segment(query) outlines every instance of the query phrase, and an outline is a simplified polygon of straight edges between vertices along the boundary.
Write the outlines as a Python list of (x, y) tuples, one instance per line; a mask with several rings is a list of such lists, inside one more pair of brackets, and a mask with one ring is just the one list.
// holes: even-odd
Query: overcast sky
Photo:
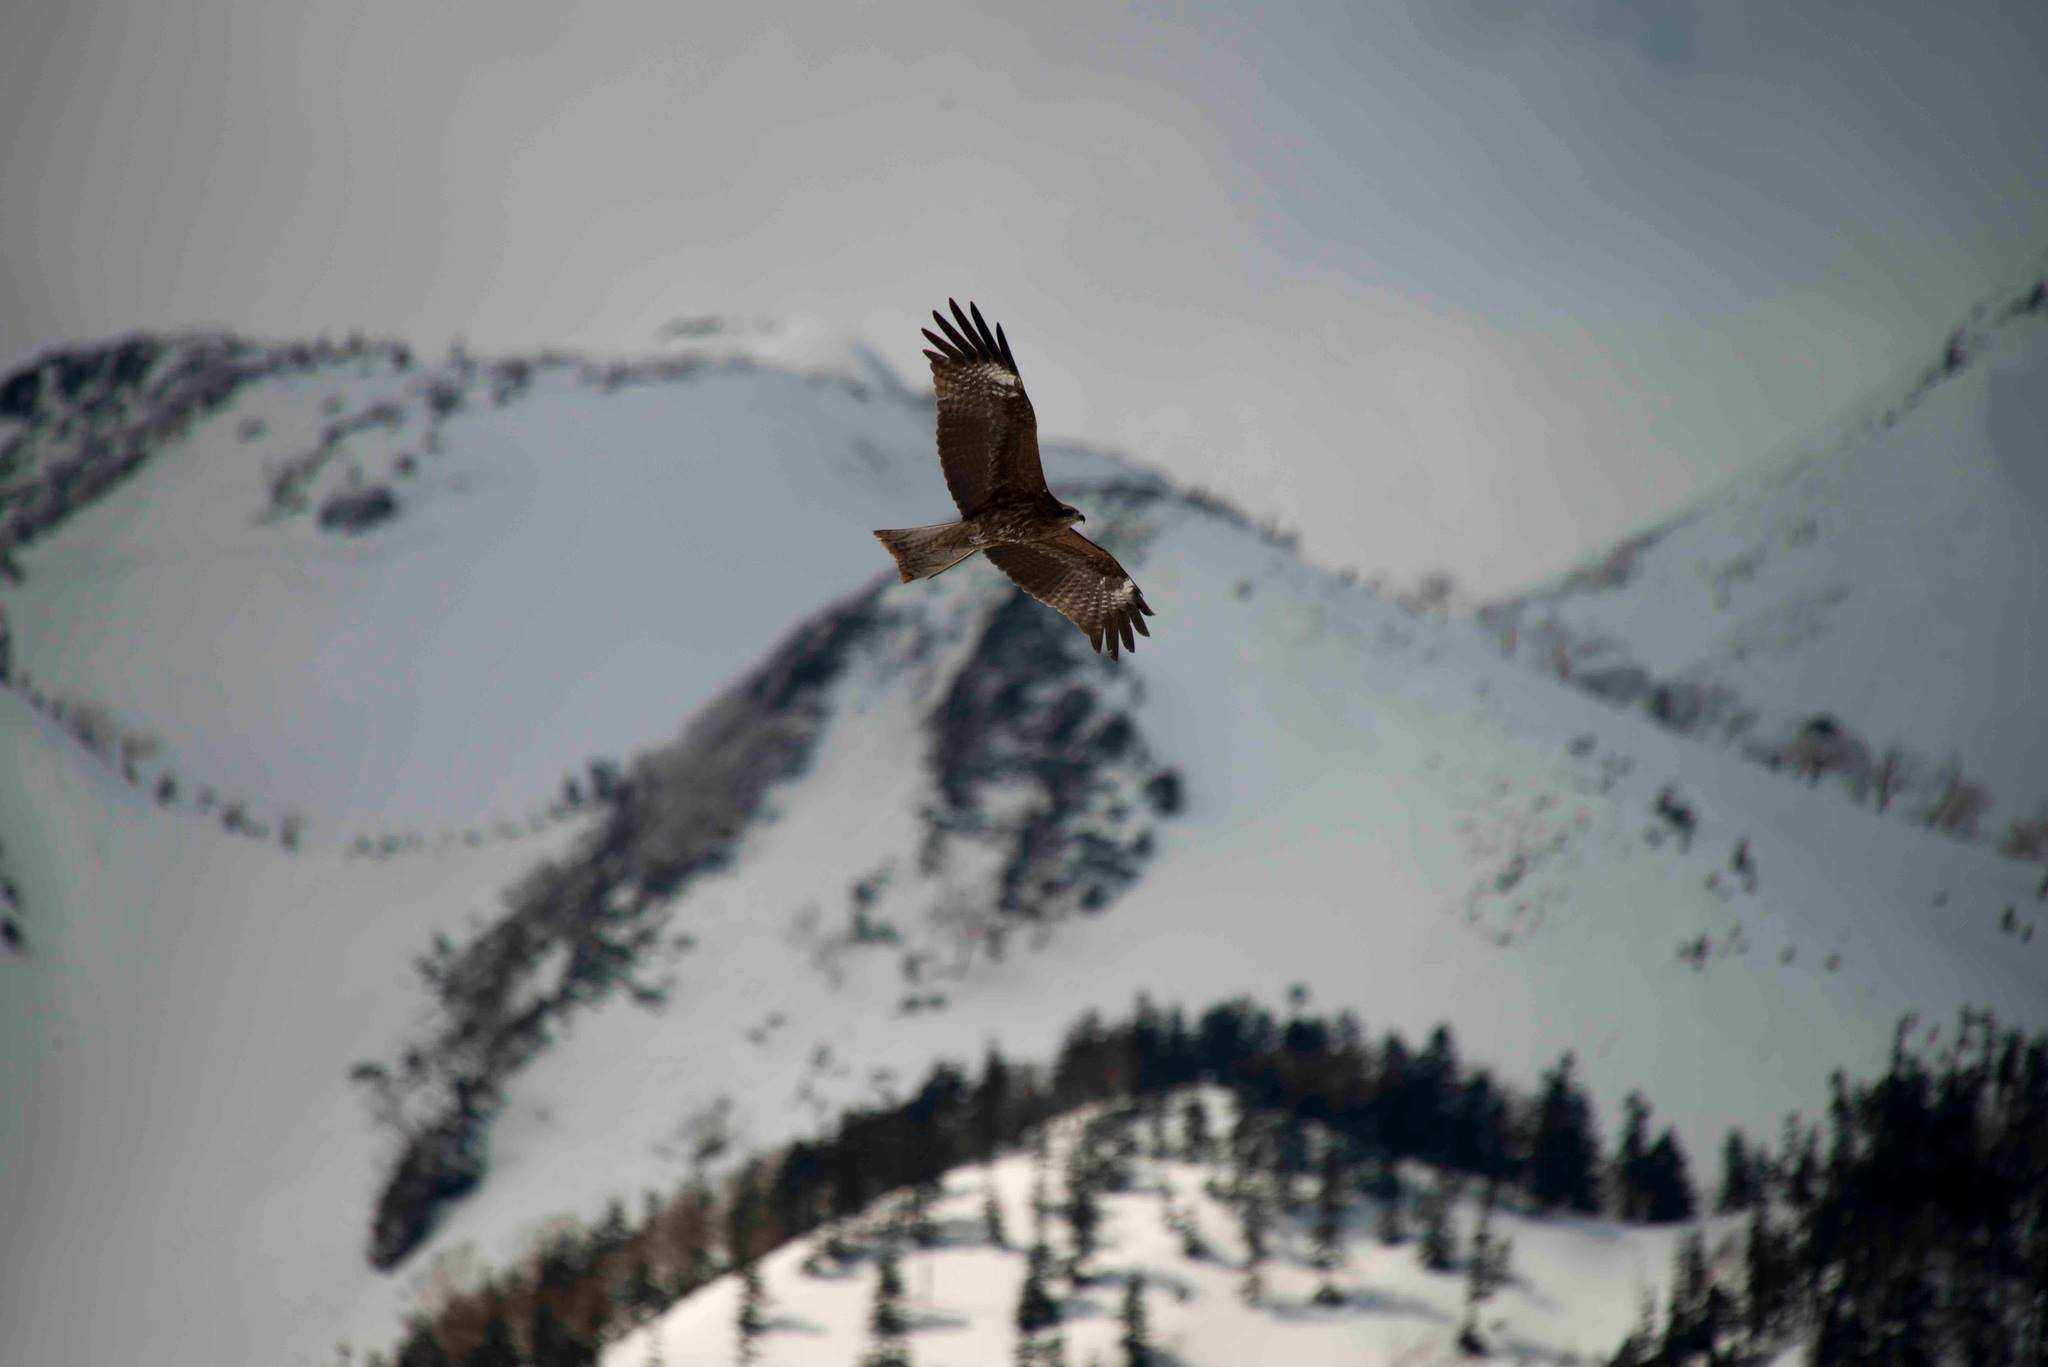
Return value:
[(1444, 1), (1277, 12), (1259, 5), (896, 5), (486, 4), (74, 3), (0, 14), (0, 363), (67, 341), (205, 322), (276, 337), (361, 328), (427, 346), (646, 348), (668, 318), (715, 312), (809, 314), (866, 337), (907, 373), (921, 373), (919, 321), (949, 293), (976, 297), (1008, 330), (1047, 433), (1103, 440), (1302, 529), (1319, 558), (1405, 577), (1440, 564), (1487, 593), (1549, 571), (1735, 473), (1933, 349), (1962, 309), (2048, 248), (2048, 5), (1574, 0), (1543, 6)]

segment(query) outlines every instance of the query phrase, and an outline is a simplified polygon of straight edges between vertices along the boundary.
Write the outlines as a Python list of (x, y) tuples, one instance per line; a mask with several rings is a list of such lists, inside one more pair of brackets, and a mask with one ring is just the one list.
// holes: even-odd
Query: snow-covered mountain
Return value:
[[(848, 348), (759, 346), (803, 355), (801, 368), (766, 368), (716, 333), (657, 357), (611, 362), (556, 357), (421, 364), (399, 345), (264, 346), (207, 336), (127, 343), (99, 383), (63, 381), (63, 357), (11, 383), (12, 413), (33, 417), (0, 466), (0, 542), (25, 576), (5, 597), (14, 674), (22, 687), (105, 711), (111, 728), (148, 732), (159, 770), (275, 820), (296, 811), (318, 843), (437, 839), (527, 823), (593, 755), (622, 755), (661, 736), (823, 600), (873, 576), (875, 550), (847, 531), (944, 504), (901, 449), (930, 426), (888, 376)], [(119, 475), (115, 492), (71, 515), (105, 481)]]
[(2039, 858), (2048, 855), (2048, 713), (2037, 681), (2048, 673), (2048, 307), (2039, 274), (1988, 302), (1940, 345), (1924, 370), (1902, 379), (1870, 409), (1831, 425), (1795, 454), (1599, 557), (1558, 583), (1488, 612), (1505, 649), (1535, 668), (1690, 734), (1821, 775), (1857, 800)]
[(10, 688), (0, 693), (0, 866), (18, 890), (22, 950), (0, 957), (0, 1230), (6, 1230), (7, 1361), (313, 1361), (340, 1340), (383, 1344), (437, 1258), (510, 1258), (545, 1224), (795, 1136), (987, 1042), (1041, 1057), (1079, 1009), (1306, 991), (1415, 1037), (1448, 1020), (1467, 1053), (1523, 1085), (1569, 1049), (1607, 1116), (1638, 1086), (1702, 1158), (1730, 1124), (1769, 1134), (1785, 1110), (1820, 1106), (1829, 1069), (1880, 1063), (1905, 1012), (1938, 1030), (1969, 1005), (2030, 1028), (2048, 1024), (2048, 940), (2026, 866), (1808, 790), (1505, 660), (1491, 631), (1417, 614), (1301, 562), (1286, 543), (1122, 460), (1081, 449), (1048, 450), (1049, 475), (1146, 586), (1156, 634), (1115, 665), (978, 562), (924, 585), (894, 585), (867, 529), (944, 517), (928, 403), (857, 352), (809, 346), (774, 362), (701, 328), (652, 360), (419, 361), (395, 347), (264, 347), (217, 337), (142, 343), (148, 358), (9, 384), (6, 479)]

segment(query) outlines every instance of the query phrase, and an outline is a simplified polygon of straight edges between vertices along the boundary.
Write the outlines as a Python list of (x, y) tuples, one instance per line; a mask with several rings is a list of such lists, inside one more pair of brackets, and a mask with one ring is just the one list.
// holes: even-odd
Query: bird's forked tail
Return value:
[(894, 558), (902, 583), (931, 578), (963, 560), (976, 549), (969, 540), (965, 525), (961, 521), (906, 529), (877, 530), (873, 533)]

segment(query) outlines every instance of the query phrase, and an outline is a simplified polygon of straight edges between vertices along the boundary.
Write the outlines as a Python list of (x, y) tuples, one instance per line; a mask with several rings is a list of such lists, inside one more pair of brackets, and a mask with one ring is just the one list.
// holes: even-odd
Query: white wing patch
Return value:
[(992, 364), (980, 364), (971, 368), (974, 375), (994, 391), (1005, 394), (1016, 394), (1022, 392), (1023, 387), (1020, 379), (1005, 367)]

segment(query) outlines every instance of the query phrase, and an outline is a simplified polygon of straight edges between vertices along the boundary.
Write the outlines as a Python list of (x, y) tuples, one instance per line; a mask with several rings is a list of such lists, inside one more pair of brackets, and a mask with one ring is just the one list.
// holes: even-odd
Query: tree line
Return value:
[[(1602, 1214), (1629, 1221), (1686, 1221), (1702, 1211), (1685, 1152), (1674, 1131), (1655, 1131), (1648, 1102), (1631, 1095), (1615, 1145), (1607, 1147), (1569, 1053), (1524, 1092), (1461, 1060), (1449, 1027), (1439, 1027), (1418, 1049), (1392, 1031), (1372, 1041), (1354, 1016), (1309, 1013), (1299, 997), (1284, 1016), (1243, 999), (1221, 1003), (1194, 1017), (1141, 1000), (1124, 1017), (1081, 1016), (1048, 1067), (1016, 1063), (991, 1050), (975, 1073), (942, 1062), (905, 1101), (847, 1111), (830, 1132), (751, 1161), (716, 1185), (699, 1180), (648, 1202), (635, 1222), (616, 1204), (596, 1228), (559, 1232), (532, 1258), (416, 1318), (389, 1362), (395, 1367), (593, 1363), (601, 1345), (717, 1276), (750, 1269), (767, 1251), (850, 1218), (887, 1193), (935, 1194), (946, 1171), (1031, 1141), (1051, 1120), (1088, 1104), (1123, 1100), (1142, 1116), (1162, 1110), (1170, 1094), (1199, 1083), (1225, 1086), (1235, 1095), (1251, 1168), (1325, 1203), (1340, 1179), (1370, 1193), (1403, 1158), (1436, 1166), (1449, 1199), (1461, 1177), (1530, 1211)], [(1775, 1147), (1729, 1133), (1714, 1208), (1749, 1215), (1733, 1275), (1696, 1234), (1684, 1241), (1662, 1318), (1648, 1316), (1617, 1352), (1616, 1363), (1720, 1362), (1807, 1337), (1816, 1362), (2048, 1361), (2048, 1035), (2027, 1039), (1973, 1015), (1942, 1054), (1912, 1050), (1903, 1026), (1886, 1075), (1866, 1084), (1836, 1077), (1824, 1127), (1789, 1118)], [(1183, 1118), (1183, 1143), (1224, 1156), (1224, 1143)], [(1430, 1202), (1420, 1205), (1426, 1256)]]

